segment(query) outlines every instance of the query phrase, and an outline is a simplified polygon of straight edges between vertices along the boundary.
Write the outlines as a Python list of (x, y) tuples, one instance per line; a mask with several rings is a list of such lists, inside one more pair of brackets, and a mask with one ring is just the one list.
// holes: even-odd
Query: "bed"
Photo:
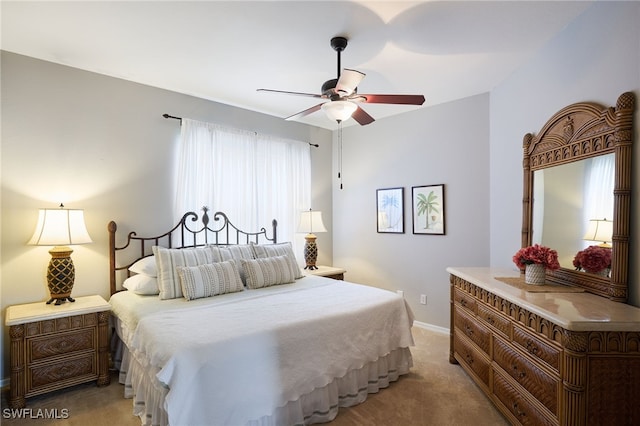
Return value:
[(116, 222), (109, 222), (111, 307), (113, 323), (112, 358), (124, 388), (124, 396), (133, 400), (133, 413), (146, 425), (297, 425), (333, 421), (340, 407), (356, 405), (408, 372), (412, 366), (411, 352), (413, 315), (402, 297), (390, 291), (303, 273), (298, 266), (290, 244), (277, 242), (277, 221), (273, 221), (271, 231), (245, 232), (233, 225), (223, 212), (214, 213), (212, 223), (206, 208), (201, 217), (190, 211), (169, 231), (153, 237), (140, 237), (133, 231), (118, 241)]

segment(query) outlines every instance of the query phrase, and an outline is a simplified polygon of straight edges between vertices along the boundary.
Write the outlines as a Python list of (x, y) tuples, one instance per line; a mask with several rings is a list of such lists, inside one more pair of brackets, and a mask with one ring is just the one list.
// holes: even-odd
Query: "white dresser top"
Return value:
[(79, 297), (75, 298), (75, 302), (65, 302), (60, 305), (51, 304), (47, 304), (43, 301), (39, 302), (26, 304), (9, 306), (6, 311), (5, 325), (9, 326), (76, 315), (110, 310), (111, 305), (98, 295)]
[(640, 331), (640, 308), (618, 302), (614, 302), (602, 297), (585, 292), (581, 293), (548, 293), (528, 292), (495, 279), (495, 277), (520, 277), (517, 271), (501, 268), (465, 267), (448, 267), (448, 272), (492, 293), (518, 305), (568, 330), (577, 331)]

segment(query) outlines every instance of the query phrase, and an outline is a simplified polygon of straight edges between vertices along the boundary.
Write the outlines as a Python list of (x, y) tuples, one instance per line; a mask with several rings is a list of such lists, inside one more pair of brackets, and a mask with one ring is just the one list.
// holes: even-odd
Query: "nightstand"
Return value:
[(321, 276), (338, 280), (344, 280), (344, 274), (346, 270), (342, 268), (318, 265), (317, 268), (319, 269), (311, 270), (306, 269), (302, 271), (304, 275), (312, 275)]
[(76, 297), (75, 302), (67, 302), (61, 305), (48, 305), (44, 302), (10, 306), (6, 311), (6, 324), (9, 328), (10, 340), (10, 391), (9, 404), (11, 408), (23, 408), (26, 404), (26, 398), (90, 381), (96, 380), (98, 386), (105, 386), (111, 382), (108, 368), (108, 323), (110, 306), (101, 296)]

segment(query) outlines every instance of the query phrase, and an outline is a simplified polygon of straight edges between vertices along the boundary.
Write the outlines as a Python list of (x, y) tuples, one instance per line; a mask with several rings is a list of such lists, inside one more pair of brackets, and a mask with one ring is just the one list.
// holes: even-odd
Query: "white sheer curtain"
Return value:
[(595, 157), (589, 161), (585, 171), (585, 179), (584, 194), (585, 200), (583, 232), (587, 231), (590, 219), (604, 219), (613, 220), (613, 198), (615, 178), (615, 158), (613, 153), (608, 155)]
[(199, 212), (204, 205), (212, 211), (223, 211), (238, 228), (252, 231), (270, 227), (272, 219), (278, 220), (278, 242), (294, 241), (294, 236), (300, 210), (308, 210), (310, 203), (310, 144), (298, 141), (261, 135), (248, 131), (183, 118), (178, 153), (177, 178), (177, 190), (174, 213), (176, 221), (187, 211)]

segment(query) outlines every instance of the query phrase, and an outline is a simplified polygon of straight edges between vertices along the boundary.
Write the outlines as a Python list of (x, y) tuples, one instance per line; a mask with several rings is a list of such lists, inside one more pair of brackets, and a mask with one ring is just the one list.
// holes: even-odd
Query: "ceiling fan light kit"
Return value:
[(289, 120), (301, 118), (322, 109), (329, 119), (336, 121), (340, 123), (352, 117), (361, 125), (367, 125), (376, 120), (357, 104), (359, 103), (398, 104), (411, 105), (422, 105), (425, 100), (424, 95), (413, 95), (391, 94), (387, 95), (371, 94), (366, 95), (357, 93), (357, 86), (366, 75), (356, 70), (348, 69), (341, 69), (341, 52), (347, 47), (348, 41), (345, 37), (332, 37), (330, 45), (337, 53), (337, 60), (338, 78), (325, 81), (321, 87), (321, 94), (317, 94), (267, 89), (256, 89), (260, 91), (289, 94), (323, 99), (327, 101), (285, 118)]
[(325, 113), (329, 119), (339, 122), (345, 121), (351, 117), (358, 107), (355, 103), (349, 101), (337, 100), (339, 101), (327, 102), (322, 104), (321, 108)]

